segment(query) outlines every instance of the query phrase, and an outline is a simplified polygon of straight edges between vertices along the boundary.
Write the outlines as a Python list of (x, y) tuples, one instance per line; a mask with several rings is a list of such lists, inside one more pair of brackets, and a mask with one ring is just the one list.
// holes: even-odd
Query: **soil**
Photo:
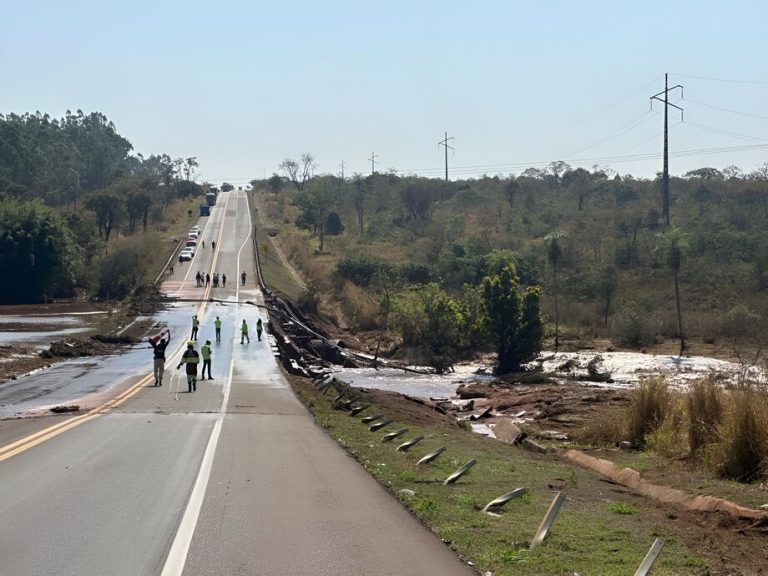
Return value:
[[(768, 522), (742, 519), (718, 512), (695, 512), (644, 497), (593, 472), (582, 469), (577, 497), (581, 500), (594, 501), (595, 506), (603, 506), (605, 502), (618, 500), (635, 504), (648, 522), (657, 527), (660, 537), (680, 539), (696, 556), (705, 558), (711, 575), (747, 576), (768, 574)], [(473, 385), (467, 391), (489, 394), (489, 398), (475, 397), (475, 402), (487, 402), (495, 406), (508, 403), (511, 410), (536, 409), (543, 407), (560, 406), (564, 410), (559, 414), (535, 420), (537, 427), (568, 432), (593, 413), (592, 404), (620, 405), (626, 401), (626, 391), (596, 390), (578, 385), (562, 387), (521, 385), (496, 387)], [(365, 390), (366, 397), (381, 411), (399, 422), (438, 427), (456, 426), (455, 414), (446, 412), (440, 403), (413, 398), (395, 393), (376, 390)], [(682, 474), (690, 488), (696, 480), (678, 466), (672, 468), (671, 474)], [(572, 466), (577, 466), (555, 453), (549, 452), (534, 457), (557, 459)], [(650, 474), (657, 483), (661, 478), (660, 474)], [(609, 456), (608, 451), (601, 451), (600, 457)], [(494, 387), (499, 393), (494, 396)]]

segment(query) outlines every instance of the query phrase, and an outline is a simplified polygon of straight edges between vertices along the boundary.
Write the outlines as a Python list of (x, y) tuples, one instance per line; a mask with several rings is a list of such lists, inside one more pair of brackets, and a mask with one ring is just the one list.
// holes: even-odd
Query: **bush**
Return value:
[(658, 428), (670, 414), (673, 407), (673, 398), (665, 379), (658, 377), (645, 379), (631, 392), (628, 419), (628, 431), (627, 438), (635, 447), (644, 447), (646, 443), (646, 436)]
[(378, 258), (363, 255), (356, 258), (348, 258), (341, 261), (337, 264), (336, 270), (336, 274), (343, 279), (349, 280), (358, 286), (365, 287), (369, 285), (374, 275), (378, 272), (386, 272), (391, 269), (391, 265)]
[(688, 440), (689, 449), (693, 455), (700, 452), (702, 448), (711, 443), (716, 437), (717, 428), (721, 424), (723, 408), (723, 392), (718, 383), (712, 378), (695, 382), (690, 386), (687, 398)]
[(743, 482), (750, 482), (763, 477), (768, 470), (768, 419), (768, 390), (755, 388), (751, 385), (745, 385), (729, 392), (723, 416), (723, 421), (718, 430), (719, 441), (710, 449), (710, 457), (719, 474), (723, 477)]
[(621, 344), (629, 346), (640, 346), (649, 345), (654, 342), (658, 329), (658, 322), (647, 314), (633, 307), (622, 308), (614, 317), (612, 325), (612, 337)]
[(144, 254), (139, 245), (135, 244), (127, 244), (116, 249), (105, 257), (101, 262), (99, 268), (99, 285), (98, 294), (100, 298), (120, 299), (126, 296), (140, 284), (142, 278)]

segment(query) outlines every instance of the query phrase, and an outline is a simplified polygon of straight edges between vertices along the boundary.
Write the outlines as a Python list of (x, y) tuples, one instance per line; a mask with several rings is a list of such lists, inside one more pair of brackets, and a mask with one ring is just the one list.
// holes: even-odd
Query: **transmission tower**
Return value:
[(448, 138), (446, 130), (444, 140), (438, 142), (438, 150), (442, 145), (445, 149), (445, 178), (446, 184), (448, 181), (448, 149), (454, 151), (453, 147), (449, 145), (449, 141), (453, 141), (455, 139), (452, 137)]
[(372, 152), (371, 158), (367, 159), (371, 161), (371, 175), (374, 176), (375, 174), (375, 165), (376, 161), (379, 157), (380, 156), (376, 155)]
[[(663, 163), (663, 170), (661, 187), (662, 199), (663, 217), (666, 225), (669, 226), (670, 222), (670, 206), (669, 183), (668, 158), (668, 107), (671, 106), (680, 110), (683, 114), (683, 108), (668, 102), (668, 96), (669, 92), (680, 87), (682, 97), (683, 93), (683, 85), (676, 85), (670, 88), (668, 86), (668, 74), (665, 74), (665, 89), (661, 92), (650, 97), (652, 108), (654, 99), (664, 103), (664, 140)], [(663, 99), (659, 97), (663, 94)]]

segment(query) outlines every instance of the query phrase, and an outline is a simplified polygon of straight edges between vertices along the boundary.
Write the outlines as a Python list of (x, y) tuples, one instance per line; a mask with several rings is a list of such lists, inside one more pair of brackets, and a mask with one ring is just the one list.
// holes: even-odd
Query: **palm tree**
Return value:
[(562, 252), (559, 241), (567, 236), (565, 232), (559, 231), (555, 231), (544, 237), (547, 244), (547, 254), (548, 260), (553, 270), (554, 297), (555, 301), (555, 354), (558, 350), (559, 346), (559, 328), (558, 305), (558, 281), (557, 276), (558, 266), (562, 258)]
[(665, 232), (661, 232), (656, 235), (659, 240), (656, 251), (661, 252), (664, 256), (673, 274), (677, 312), (678, 326), (678, 331), (680, 339), (680, 355), (681, 357), (685, 349), (685, 340), (682, 323), (681, 302), (679, 284), (679, 274), (683, 258), (685, 254), (690, 247), (689, 239), (689, 235), (685, 233), (678, 227), (672, 227)]

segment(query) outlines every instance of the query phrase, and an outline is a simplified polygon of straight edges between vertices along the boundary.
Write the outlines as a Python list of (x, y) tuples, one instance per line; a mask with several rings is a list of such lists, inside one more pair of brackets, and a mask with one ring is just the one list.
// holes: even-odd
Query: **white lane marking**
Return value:
[[(213, 462), (230, 394), (234, 362), (234, 345), (232, 351), (229, 371), (224, 388), (222, 404), (207, 445), (195, 483), (173, 542), (162, 571), (161, 576), (181, 576), (184, 569), (189, 549), (199, 517), (210, 476)], [(249, 232), (239, 250), (237, 260), (239, 270), (241, 252), (251, 235), (251, 221), (249, 212)], [(236, 294), (239, 290), (239, 285)]]

